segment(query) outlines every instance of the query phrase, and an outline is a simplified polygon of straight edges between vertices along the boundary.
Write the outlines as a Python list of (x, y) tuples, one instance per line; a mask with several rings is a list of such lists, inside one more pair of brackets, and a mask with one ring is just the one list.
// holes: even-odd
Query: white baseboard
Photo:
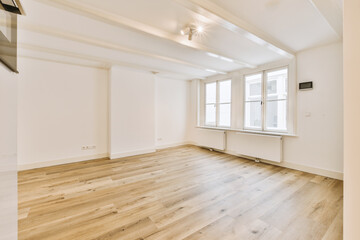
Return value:
[[(40, 168), (53, 166), (66, 164), (79, 162), (84, 161), (97, 159), (109, 157), (109, 153), (102, 153), (104, 154), (90, 155), (79, 157), (75, 157), (71, 158), (54, 160), (42, 162), (38, 162), (29, 164), (21, 164), (17, 166), (17, 171), (21, 171)], [(156, 148), (146, 149), (121, 153), (111, 154), (110, 159), (114, 159), (133, 156), (139, 155), (156, 152), (156, 150), (164, 149), (174, 147), (186, 145), (190, 144), (187, 142), (180, 142), (182, 143), (177, 143), (158, 146)]]
[(190, 142), (184, 141), (186, 142), (182, 142), (170, 144), (158, 145), (156, 146), (156, 150), (159, 150), (169, 148), (182, 146), (186, 145), (190, 145), (192, 143)]
[(156, 149), (154, 148), (150, 148), (152, 149), (145, 149), (134, 151), (125, 152), (119, 153), (110, 154), (110, 159), (114, 159), (127, 157), (139, 155), (150, 153), (156, 152)]
[[(323, 169), (313, 167), (302, 165), (297, 164), (289, 162), (275, 163), (268, 162), (271, 164), (272, 164), (292, 169), (310, 173), (318, 175), (336, 179), (341, 180), (343, 180), (344, 177), (342, 176), (345, 175), (341, 172), (334, 171)], [(266, 162), (268, 161), (263, 161)]]
[[(297, 170), (314, 174), (318, 175), (332, 178), (340, 180), (343, 180), (343, 173), (329, 170), (322, 169), (314, 167), (298, 164), (284, 161), (279, 163), (265, 160), (261, 160), (261, 162), (286, 168)], [(224, 153), (245, 158), (247, 158), (243, 156), (241, 156), (232, 151), (224, 151)]]
[[(78, 162), (97, 159), (109, 157), (108, 153), (86, 156), (64, 159), (28, 164), (18, 165), (18, 171), (20, 171), (39, 168), (52, 166), (65, 164)], [(343, 173), (324, 169), (317, 168), (309, 166), (302, 165), (289, 162), (283, 162), (279, 163), (263, 160), (262, 162), (274, 165), (306, 172), (319, 175), (336, 179), (343, 180)], [(197, 146), (196, 142), (187, 141), (189, 142), (184, 142), (164, 145), (156, 146), (156, 149), (154, 148), (127, 152), (112, 154), (110, 155), (110, 159), (114, 159), (145, 154), (150, 153), (156, 152), (157, 150), (180, 146), (187, 145), (193, 145)], [(240, 156), (234, 152), (230, 151), (223, 151), (224, 153), (244, 158), (244, 156)]]
[(97, 159), (104, 158), (108, 157), (108, 153), (104, 153), (102, 154), (90, 155), (78, 157), (69, 158), (65, 159), (51, 160), (52, 161), (39, 162), (28, 164), (22, 164), (18, 165), (18, 171), (21, 171), (33, 169), (47, 167), (53, 166), (66, 164), (79, 162), (84, 161)]

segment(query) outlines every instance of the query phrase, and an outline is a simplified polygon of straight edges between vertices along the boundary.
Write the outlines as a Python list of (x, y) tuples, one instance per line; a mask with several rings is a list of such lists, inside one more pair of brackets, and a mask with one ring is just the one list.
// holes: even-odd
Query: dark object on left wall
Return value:
[(5, 10), (12, 13), (19, 14), (21, 15), (21, 12), (19, 7), (16, 1), (12, 0), (0, 0), (2, 7), (3, 5), (4, 10)]
[(0, 62), (4, 64), (8, 69), (18, 74), (17, 63), (17, 19), (18, 15), (23, 15), (24, 13), (23, 9), (19, 1), (20, 0), (0, 0), (0, 21), (4, 23), (0, 28)]

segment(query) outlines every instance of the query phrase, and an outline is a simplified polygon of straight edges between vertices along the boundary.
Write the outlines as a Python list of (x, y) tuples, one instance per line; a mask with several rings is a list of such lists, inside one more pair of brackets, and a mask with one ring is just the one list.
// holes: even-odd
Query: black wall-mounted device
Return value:
[(299, 90), (309, 90), (313, 89), (313, 82), (301, 82), (303, 83), (299, 83)]

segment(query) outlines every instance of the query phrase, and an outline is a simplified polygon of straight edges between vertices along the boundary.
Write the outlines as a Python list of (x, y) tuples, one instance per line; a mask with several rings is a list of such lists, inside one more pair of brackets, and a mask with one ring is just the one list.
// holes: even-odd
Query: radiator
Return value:
[(196, 138), (196, 142), (198, 146), (206, 147), (218, 150), (225, 150), (226, 146), (226, 135), (225, 131), (216, 130), (202, 129), (198, 129), (197, 131)]
[(257, 158), (277, 162), (282, 162), (282, 137), (280, 136), (263, 135), (257, 134), (240, 133), (236, 133), (236, 153), (243, 156), (248, 157)]

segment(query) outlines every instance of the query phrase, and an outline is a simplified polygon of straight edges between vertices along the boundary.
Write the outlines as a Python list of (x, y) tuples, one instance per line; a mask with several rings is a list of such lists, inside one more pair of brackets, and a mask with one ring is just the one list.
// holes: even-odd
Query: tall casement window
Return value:
[(244, 119), (244, 129), (267, 131), (278, 132), (287, 132), (287, 123), (288, 113), (287, 109), (288, 105), (288, 67), (265, 71), (250, 75), (245, 75), (245, 96)]
[(231, 127), (231, 80), (225, 80), (223, 81), (219, 81), (215, 82), (205, 83), (205, 125), (213, 127)]

